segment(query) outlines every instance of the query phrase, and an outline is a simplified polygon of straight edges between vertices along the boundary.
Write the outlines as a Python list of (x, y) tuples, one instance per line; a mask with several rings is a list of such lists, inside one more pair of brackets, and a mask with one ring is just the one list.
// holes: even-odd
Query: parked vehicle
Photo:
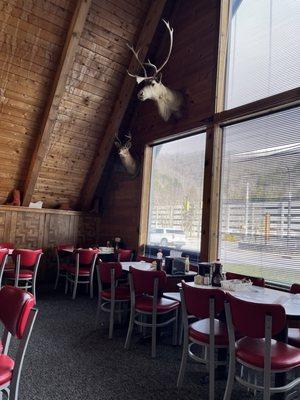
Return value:
[(173, 247), (180, 248), (185, 245), (186, 245), (186, 239), (184, 231), (180, 229), (174, 228), (154, 228), (150, 230), (149, 240), (149, 244), (154, 245), (160, 245), (164, 247)]

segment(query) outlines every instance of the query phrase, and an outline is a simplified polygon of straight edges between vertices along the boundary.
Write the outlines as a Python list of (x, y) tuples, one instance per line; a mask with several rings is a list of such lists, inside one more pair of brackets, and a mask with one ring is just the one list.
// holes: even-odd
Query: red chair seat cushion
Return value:
[[(33, 271), (29, 270), (21, 269), (19, 273), (19, 279), (32, 279), (33, 275)], [(16, 274), (15, 270), (6, 270), (8, 271), (4, 271), (4, 277), (7, 278), (15, 279), (16, 275)]]
[[(74, 275), (76, 274), (76, 267), (72, 265), (65, 264), (65, 268), (64, 266), (65, 271), (66, 271)], [(90, 274), (90, 268), (86, 268), (80, 267), (79, 270), (79, 275), (89, 276)]]
[(300, 329), (298, 328), (290, 328), (288, 331), (288, 343), (293, 346), (300, 348)]
[[(210, 322), (209, 318), (192, 323), (189, 327), (189, 337), (198, 341), (209, 344)], [(214, 321), (215, 345), (223, 345), (225, 346), (228, 345), (228, 335), (226, 327), (226, 324), (216, 319)]]
[(5, 355), (0, 355), (0, 386), (10, 381), (12, 377), (12, 373), (14, 366), (14, 362), (9, 356)]
[[(125, 287), (121, 286), (122, 287), (117, 287), (115, 291), (115, 299), (118, 300), (130, 300), (130, 292), (129, 287)], [(109, 290), (105, 290), (101, 292), (101, 296), (102, 298), (110, 300), (111, 296), (111, 291)]]
[[(168, 299), (163, 297), (161, 297), (157, 299), (157, 312), (159, 313), (163, 313), (172, 311), (178, 308), (179, 306), (179, 302), (175, 300)], [(153, 298), (150, 296), (141, 296), (136, 298), (136, 302), (135, 306), (136, 310), (141, 311), (148, 312), (152, 312)]]
[[(300, 350), (294, 347), (278, 341), (272, 339), (271, 348), (271, 370), (288, 370), (300, 366)], [(257, 339), (245, 337), (236, 342), (236, 355), (238, 359), (263, 370), (264, 366), (264, 357), (265, 339)]]

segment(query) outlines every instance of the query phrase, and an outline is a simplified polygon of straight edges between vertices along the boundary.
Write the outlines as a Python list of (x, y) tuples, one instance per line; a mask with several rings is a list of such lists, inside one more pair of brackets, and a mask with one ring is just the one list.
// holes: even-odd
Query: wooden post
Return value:
[(151, 182), (151, 177), (152, 155), (152, 148), (146, 145), (144, 153), (143, 175), (142, 188), (141, 203), (140, 218), (139, 241), (139, 247), (147, 244), (147, 240), (148, 227), (149, 215), (150, 190)]
[(28, 206), (32, 198), (41, 167), (49, 148), (51, 132), (52, 132), (58, 112), (58, 108), (66, 85), (68, 75), (73, 65), (76, 51), (80, 38), (88, 13), (91, 4), (91, 0), (78, 0), (67, 35), (65, 43), (55, 77), (54, 81), (48, 101), (46, 105), (41, 125), (41, 130), (38, 136), (34, 152), (32, 156), (29, 168), (25, 182), (23, 198), (23, 206)]
[[(136, 80), (126, 74), (112, 113), (110, 119), (110, 121), (99, 145), (99, 149), (94, 161), (86, 183), (82, 191), (82, 206), (85, 210), (89, 209), (99, 182), (112, 149), (116, 131), (117, 133), (127, 108), (136, 83)], [(151, 2), (151, 5), (149, 10), (136, 47), (137, 49), (141, 49), (139, 55), (142, 62), (145, 58), (147, 53), (163, 11), (166, 1), (167, 0), (156, 0)], [(137, 68), (137, 62), (134, 56), (132, 56), (128, 69), (128, 70), (132, 71)]]

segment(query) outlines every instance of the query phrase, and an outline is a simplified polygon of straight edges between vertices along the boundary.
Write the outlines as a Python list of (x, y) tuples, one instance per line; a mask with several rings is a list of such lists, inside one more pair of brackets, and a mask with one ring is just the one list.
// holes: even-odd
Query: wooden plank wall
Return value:
[[(33, 201), (44, 200), (44, 207), (54, 207), (63, 202), (70, 202), (73, 208), (80, 209), (80, 198), (83, 187), (97, 149), (110, 117), (110, 113), (125, 75), (130, 55), (126, 44), (137, 40), (150, 4), (152, 0), (93, 0), (68, 79), (60, 106), (57, 120), (52, 133), (50, 147), (39, 175), (33, 197)], [(76, 5), (76, 0), (1, 0), (0, 5), (0, 199), (0, 204), (4, 203), (13, 188), (23, 189), (24, 182), (39, 130), (42, 117), (70, 22)]]
[(47, 249), (52, 248), (58, 244), (72, 244), (82, 246), (96, 244), (99, 238), (100, 220), (99, 216), (72, 211), (53, 210), (45, 209), (31, 209), (23, 207), (12, 207), (4, 206), (0, 208), (0, 242), (13, 242), (17, 248), (40, 248)]
[[(212, 117), (214, 111), (215, 83), (217, 64), (218, 29), (219, 23), (219, 0), (191, 0), (187, 1), (181, 1), (171, 19), (171, 24), (174, 28), (174, 46), (171, 58), (163, 74), (163, 82), (168, 86), (175, 89), (183, 89), (187, 96), (187, 105), (184, 117), (177, 122), (172, 121), (164, 122), (158, 115), (155, 105), (151, 102), (138, 103), (131, 129), (133, 137), (133, 149), (142, 162), (144, 146), (149, 142), (191, 129), (197, 128)], [(138, 243), (140, 206), (142, 179), (141, 173), (136, 179), (130, 179), (123, 170), (117, 158), (115, 164), (111, 172), (103, 198), (103, 210), (101, 222), (100, 239), (105, 240), (117, 235), (121, 236), (128, 247), (136, 248)]]

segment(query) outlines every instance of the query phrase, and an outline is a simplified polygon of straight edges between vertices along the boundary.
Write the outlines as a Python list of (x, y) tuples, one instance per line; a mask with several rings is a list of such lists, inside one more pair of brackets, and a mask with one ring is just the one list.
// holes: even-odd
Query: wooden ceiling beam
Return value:
[(47, 103), (45, 109), (41, 125), (41, 130), (38, 136), (37, 141), (31, 160), (25, 183), (23, 194), (23, 206), (28, 206), (32, 198), (38, 177), (49, 147), (51, 134), (57, 117), (59, 105), (63, 95), (68, 76), (74, 61), (76, 52), (81, 35), (89, 10), (91, 4), (91, 0), (78, 0), (69, 28), (59, 64), (56, 73), (50, 95)]
[[(82, 191), (82, 207), (85, 211), (90, 208), (95, 193), (99, 182), (101, 178), (112, 149), (116, 132), (118, 131), (127, 108), (136, 84), (136, 80), (126, 74), (112, 113), (110, 119), (109, 123), (104, 134), (85, 185)], [(143, 61), (147, 54), (157, 27), (162, 15), (166, 1), (167, 0), (157, 0), (152, 1), (137, 43), (134, 48), (141, 49), (139, 55), (141, 60)], [(133, 71), (137, 69), (137, 63), (135, 58), (133, 55), (129, 64), (128, 70)]]

